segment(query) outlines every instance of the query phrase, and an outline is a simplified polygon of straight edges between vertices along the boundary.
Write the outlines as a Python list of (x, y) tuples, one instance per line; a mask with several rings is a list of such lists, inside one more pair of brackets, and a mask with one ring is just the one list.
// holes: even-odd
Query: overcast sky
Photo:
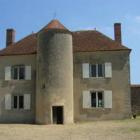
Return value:
[(132, 49), (131, 56), (131, 83), (136, 84), (140, 84), (140, 0), (0, 0), (0, 48), (5, 48), (5, 30), (8, 28), (14, 28), (16, 31), (16, 40), (18, 40), (29, 34), (33, 32), (37, 32), (41, 28), (46, 25), (49, 21), (55, 18), (59, 19), (65, 26), (71, 30), (77, 30), (96, 29), (114, 39), (114, 35), (113, 24), (116, 22), (122, 22), (122, 36), (123, 44), (128, 47)]

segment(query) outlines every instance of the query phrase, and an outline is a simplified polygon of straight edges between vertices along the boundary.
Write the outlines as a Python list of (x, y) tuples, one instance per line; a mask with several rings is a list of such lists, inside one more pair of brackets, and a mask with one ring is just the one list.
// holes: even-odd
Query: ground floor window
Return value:
[(103, 91), (92, 91), (91, 94), (91, 107), (104, 107), (103, 95)]
[(24, 96), (22, 95), (14, 95), (13, 98), (13, 108), (16, 109), (23, 109), (24, 107)]

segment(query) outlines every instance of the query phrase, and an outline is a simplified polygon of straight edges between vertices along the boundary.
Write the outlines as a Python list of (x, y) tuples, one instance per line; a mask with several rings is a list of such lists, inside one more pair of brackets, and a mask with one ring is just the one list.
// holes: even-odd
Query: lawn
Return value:
[(140, 140), (140, 116), (136, 119), (114, 120), (112, 121), (101, 121), (87, 122), (74, 124), (68, 125), (38, 125), (18, 124), (0, 124), (0, 140)]

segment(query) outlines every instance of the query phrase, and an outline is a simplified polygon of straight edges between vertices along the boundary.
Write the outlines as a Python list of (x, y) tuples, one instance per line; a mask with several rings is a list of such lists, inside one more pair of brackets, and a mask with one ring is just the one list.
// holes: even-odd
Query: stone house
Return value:
[(132, 114), (140, 115), (140, 85), (131, 85), (131, 102), (132, 108), (131, 106), (132, 110)]
[(20, 40), (15, 43), (15, 33), (14, 29), (7, 29), (6, 38), (6, 47), (0, 50), (0, 123), (27, 123), (50, 124), (65, 124), (83, 121), (114, 119), (121, 119), (130, 117), (131, 113), (130, 90), (130, 68), (129, 57), (131, 50), (123, 45), (121, 41), (121, 23), (114, 23), (114, 33), (115, 39), (113, 40), (102, 33), (96, 30), (70, 31), (57, 20), (53, 20), (46, 26), (36, 33), (33, 33)]

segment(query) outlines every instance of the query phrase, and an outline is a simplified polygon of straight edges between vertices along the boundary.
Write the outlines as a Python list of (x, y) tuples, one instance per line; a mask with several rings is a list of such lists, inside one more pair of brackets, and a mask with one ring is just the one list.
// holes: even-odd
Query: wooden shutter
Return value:
[(31, 66), (25, 66), (25, 80), (31, 80)]
[(91, 106), (91, 96), (90, 91), (83, 91), (83, 108), (90, 108)]
[(24, 109), (26, 110), (30, 110), (31, 106), (31, 98), (30, 94), (24, 94)]
[(108, 63), (105, 63), (105, 77), (107, 78), (111, 78), (112, 76), (112, 64), (110, 62), (106, 62)]
[(5, 69), (5, 80), (11, 80), (11, 66), (6, 66)]
[(108, 90), (107, 90), (105, 91), (104, 92), (104, 107), (107, 108), (112, 108), (112, 91)]
[(89, 78), (89, 63), (83, 63), (82, 65), (83, 77), (84, 78)]
[(5, 109), (7, 110), (11, 110), (11, 94), (6, 94), (5, 97)]

